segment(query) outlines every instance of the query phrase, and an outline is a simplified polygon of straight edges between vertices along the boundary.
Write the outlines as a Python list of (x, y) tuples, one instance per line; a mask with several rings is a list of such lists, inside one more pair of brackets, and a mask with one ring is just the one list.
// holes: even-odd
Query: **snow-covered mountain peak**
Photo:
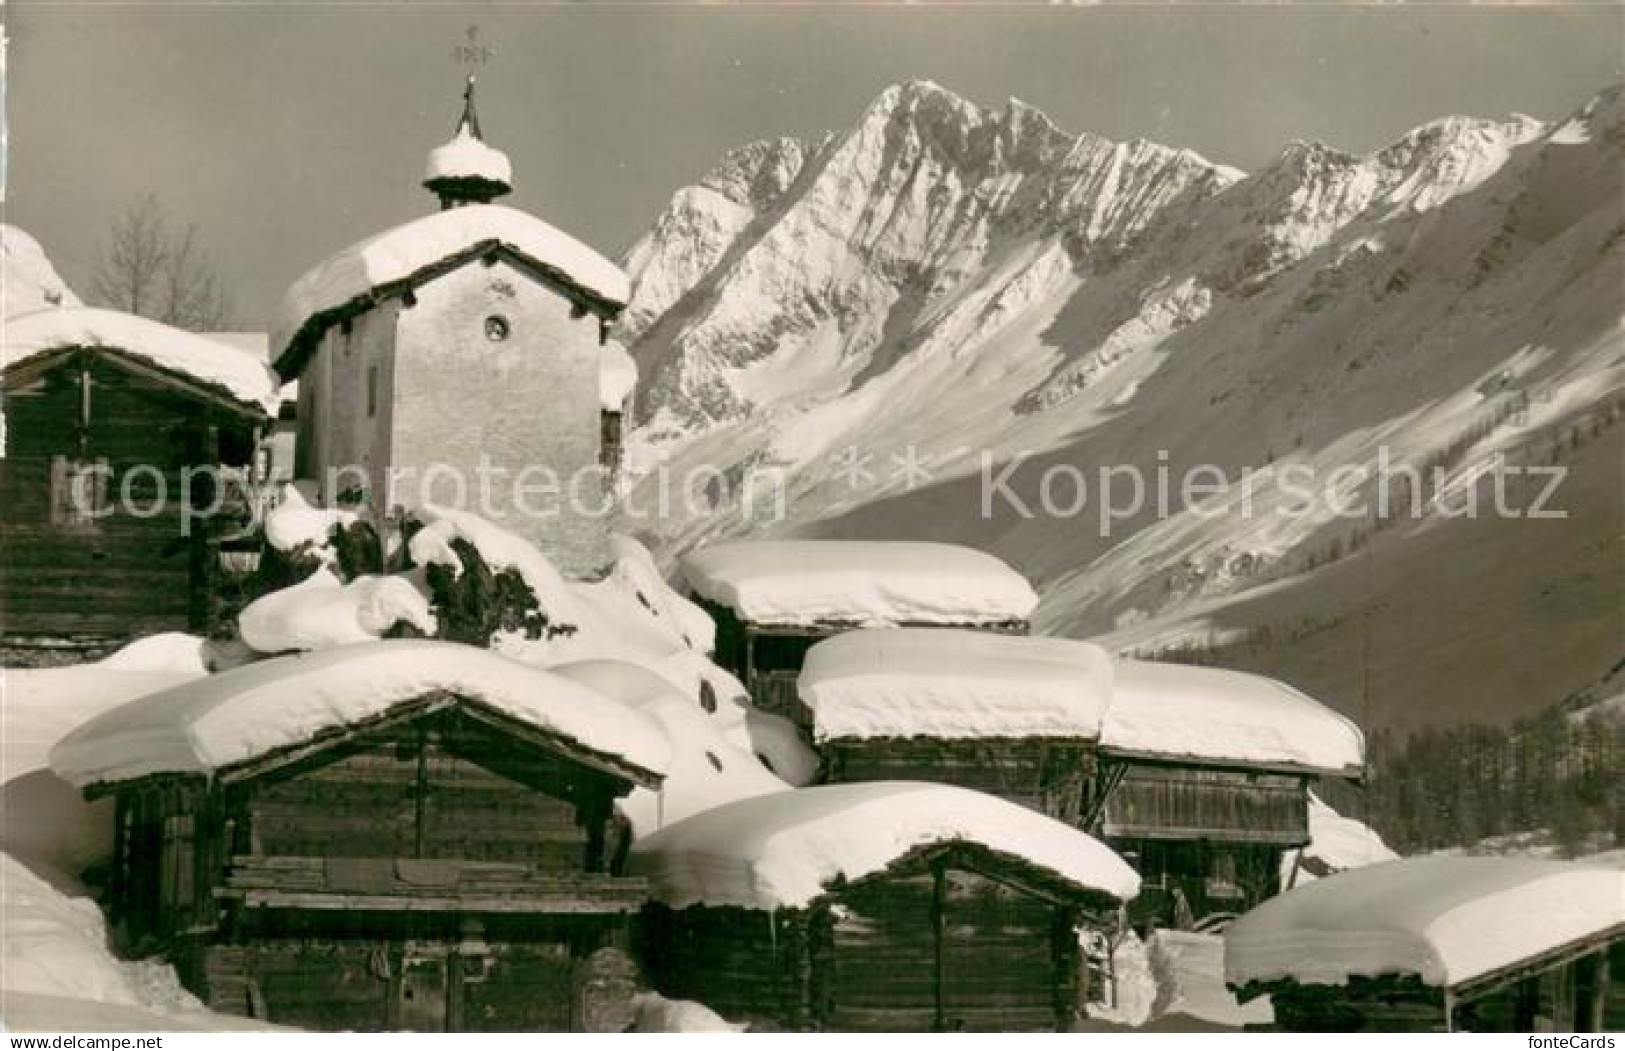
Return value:
[(760, 207), (777, 199), (794, 181), (800, 172), (809, 152), (809, 145), (796, 138), (782, 137), (776, 139), (760, 140), (728, 152), (718, 164), (700, 180), (700, 185), (715, 191), (734, 203), (749, 207)]

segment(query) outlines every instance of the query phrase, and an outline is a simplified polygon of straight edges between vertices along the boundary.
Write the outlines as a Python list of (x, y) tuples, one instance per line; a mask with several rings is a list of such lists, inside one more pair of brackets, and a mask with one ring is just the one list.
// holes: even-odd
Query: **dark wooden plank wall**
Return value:
[(462, 941), (268, 937), (240, 943), (203, 946), (194, 967), (199, 979), (191, 985), (213, 1010), (316, 1031), (372, 1031), (395, 1030), (491, 1032), (554, 1032), (571, 1030), (575, 995), (575, 949), (567, 938), (542, 936), (527, 940), (486, 944)]
[(643, 957), (651, 979), (663, 995), (702, 1002), (733, 1022), (751, 1022), (755, 1027), (799, 1029), (809, 1024), (809, 999), (812, 995), (808, 938), (810, 918), (806, 913), (786, 910), (776, 914), (731, 907), (718, 908), (696, 907), (677, 910), (654, 904), (644, 913)]
[[(217, 463), (220, 449), (210, 447), (211, 426), (233, 459), (249, 454), (253, 439), (252, 423), (208, 407), (157, 382), (93, 358), (83, 359), (91, 381), (90, 428), (81, 432), (80, 363), (68, 361), (6, 395), (7, 453), (0, 460), (0, 629), (12, 636), (126, 636), (163, 630), (199, 628), (207, 612), (203, 586), (204, 538), (187, 539), (182, 530), (181, 473), (185, 466)], [(53, 512), (53, 460), (107, 464), (107, 491), (115, 513), (92, 523), (65, 526)], [(170, 497), (162, 513), (146, 518), (123, 512), (115, 498), (130, 476), (132, 504), (145, 509), (160, 487), (147, 468), (161, 470)]]
[[(1057, 938), (1060, 915), (1057, 907), (981, 875), (951, 868), (944, 872), (941, 962), (942, 1010), (940, 1029), (974, 1031), (1054, 1030), (1063, 1007), (1076, 1000), (1078, 955)], [(930, 873), (866, 883), (842, 893), (835, 908), (828, 1028), (845, 1031), (928, 1031), (938, 1028), (936, 984), (938, 980), (934, 878)]]
[(1072, 824), (1080, 823), (1095, 776), (1092, 743), (1045, 738), (960, 740), (910, 739), (847, 740), (827, 742), (820, 747), (826, 761), (826, 781), (833, 783), (891, 780), (920, 780), (957, 785), (995, 795)]
[(1125, 838), (1207, 839), (1240, 842), (1265, 842), (1294, 846), (1308, 843), (1307, 778), (1298, 775), (1131, 762), (1105, 802), (1103, 831), (1107, 836)]
[[(449, 727), (433, 730), (416, 724), (370, 736), (364, 747), (347, 756), (254, 791), (244, 804), (250, 830), (250, 853), (335, 858), (439, 858), (522, 863), (550, 871), (601, 871), (605, 859), (594, 855), (593, 833), (574, 800), (533, 788), (468, 757), (473, 753), (493, 765), (515, 761), (495, 754), (497, 746), (468, 731)], [(569, 760), (527, 757), (527, 772), (533, 779), (568, 784), (575, 773)]]
[(667, 996), (702, 1001), (729, 1018), (774, 1028), (818, 1028), (835, 1031), (930, 1031), (938, 1027), (973, 1030), (1049, 1030), (1068, 1022), (1082, 997), (1081, 965), (1072, 912), (981, 875), (952, 867), (945, 871), (941, 950), (944, 1010), (938, 1019), (939, 942), (933, 873), (924, 872), (863, 881), (810, 910), (772, 914), (747, 909), (694, 907), (675, 911), (656, 905), (646, 912), (644, 956), (657, 987)]

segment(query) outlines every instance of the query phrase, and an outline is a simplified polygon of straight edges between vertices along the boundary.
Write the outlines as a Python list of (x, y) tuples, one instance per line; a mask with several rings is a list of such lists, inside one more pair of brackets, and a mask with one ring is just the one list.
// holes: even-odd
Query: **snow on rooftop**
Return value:
[(429, 640), (395, 640), (345, 646), (249, 664), (143, 698), (98, 716), (63, 739), (51, 752), (51, 765), (58, 775), (80, 787), (162, 773), (211, 773), (284, 747), (305, 743), (323, 731), (359, 723), (432, 691), (450, 691), (528, 724), (653, 773), (663, 773), (670, 760), (670, 742), (658, 725), (626, 706), (581, 685), (480, 648)]
[(1119, 659), (1115, 664), (1111, 702), (1102, 725), (1101, 748), (1118, 753), (1220, 763), (1228, 761), (1285, 766), (1345, 775), (1358, 774), (1364, 765), (1364, 738), (1354, 723), (1289, 686), (1261, 676), (1221, 669)]
[(618, 660), (590, 660), (551, 666), (549, 670), (627, 705), (659, 723), (673, 743), (673, 757), (659, 788), (637, 788), (617, 803), (618, 810), (629, 820), (635, 836), (645, 836), (671, 824), (720, 805), (772, 792), (790, 791), (790, 786), (770, 772), (755, 755), (728, 739), (720, 725), (663, 676), (643, 666)]
[(850, 631), (827, 639), (810, 648), (798, 684), (800, 697), (812, 713), (815, 739), (914, 737), (952, 738), (1049, 736), (1097, 738), (1111, 693), (1112, 665), (1106, 652), (1093, 644), (1065, 639), (1007, 635), (963, 629), (909, 628)]
[(445, 179), (459, 179), (478, 178), (512, 187), (512, 170), (510, 161), (505, 153), (487, 144), (473, 133), (466, 123), (460, 124), (453, 139), (430, 151), (424, 177), (425, 184)]
[(1025, 620), (1037, 605), (1038, 597), (1028, 582), (997, 557), (969, 548), (941, 543), (814, 540), (810, 541), (739, 541), (712, 545), (689, 552), (680, 561), (687, 584), (703, 598), (731, 609), (746, 622), (765, 625), (810, 625), (830, 622), (878, 627), (912, 624), (976, 625)]
[(272, 333), (271, 347), (280, 358), (298, 331), (313, 316), (343, 306), (385, 284), (400, 281), (481, 243), (494, 241), (559, 272), (586, 291), (612, 303), (625, 304), (630, 293), (626, 273), (597, 252), (540, 219), (509, 207), (491, 204), (469, 204), (420, 218), (383, 232), (343, 250), (304, 274), (286, 294)]
[(279, 408), (281, 380), (261, 359), (234, 345), (137, 316), (99, 308), (50, 308), (8, 319), (4, 334), (3, 367), (7, 369), (37, 355), (68, 347), (101, 347), (131, 355), (167, 372), (177, 374), (229, 396), (233, 400), (274, 415)]
[(805, 907), (824, 895), (837, 880), (855, 880), (881, 871), (917, 849), (958, 840), (1017, 857), (1079, 888), (1129, 900), (1139, 892), (1139, 877), (1114, 852), (1085, 833), (1014, 803), (959, 787), (911, 782), (872, 782), (817, 787), (759, 796), (711, 809), (662, 830), (633, 845), (632, 870), (649, 876), (653, 897), (676, 909), (698, 904), (767, 910)]
[(1434, 856), (1400, 860), (1333, 875), (1269, 900), (1233, 923), (1225, 933), (1225, 978), (1231, 986), (1289, 978), (1303, 984), (1344, 985), (1351, 977), (1416, 974), (1427, 985), (1452, 988), (1598, 935), (1625, 936), (1625, 871), (1609, 867), (1526, 858)]
[(627, 399), (635, 388), (639, 374), (636, 362), (620, 342), (611, 339), (604, 346), (600, 362), (599, 383), (601, 406), (604, 410), (618, 412), (623, 410)]

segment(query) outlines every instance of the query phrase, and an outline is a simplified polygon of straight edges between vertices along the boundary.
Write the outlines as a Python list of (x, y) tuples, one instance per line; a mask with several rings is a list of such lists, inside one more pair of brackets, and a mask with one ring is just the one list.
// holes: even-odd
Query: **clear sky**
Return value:
[(616, 256), (648, 225), (674, 189), (698, 178), (724, 150), (767, 135), (809, 135), (850, 126), (869, 100), (893, 81), (928, 77), (988, 106), (1014, 95), (1044, 110), (1063, 128), (1192, 148), (1215, 160), (1253, 169), (1293, 139), (1318, 139), (1349, 150), (1372, 150), (1419, 123), (1449, 113), (1560, 117), (1622, 74), (1625, 8), (1611, 4), (1522, 7), (1176, 6), (1074, 7), (986, 4), (963, 7), (474, 3), (67, 3), (15, 0), (5, 5), (11, 48), (6, 100), (11, 133), (6, 218), (38, 236), (71, 285), (83, 292), (109, 223), (126, 201), (156, 191), (175, 215), (197, 223), (229, 282), (246, 326), (264, 326), (289, 282), (342, 245), (435, 208), (418, 184), (426, 151), (448, 137), (459, 108), (463, 44), (490, 48), (490, 61), (477, 65), (484, 132), (514, 159), (516, 192), (509, 200)]

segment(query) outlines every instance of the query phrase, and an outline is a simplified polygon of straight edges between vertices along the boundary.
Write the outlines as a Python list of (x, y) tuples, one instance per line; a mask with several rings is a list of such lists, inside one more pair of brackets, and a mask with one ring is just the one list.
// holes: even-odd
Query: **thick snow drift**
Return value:
[(592, 249), (540, 219), (508, 207), (491, 204), (470, 204), (420, 218), (383, 232), (347, 248), (304, 274), (287, 293), (272, 332), (273, 354), (282, 355), (300, 328), (313, 316), (343, 306), (387, 284), (407, 279), (434, 265), (487, 241), (498, 243), (562, 275), (586, 291), (612, 303), (625, 304), (629, 294), (628, 279), (621, 269)]
[(36, 239), (20, 228), (0, 223), (0, 287), (4, 287), (3, 308), (4, 316), (8, 318), (41, 309), (82, 306), (81, 302), (62, 279)]
[(265, 516), (264, 529), (267, 541), (280, 552), (292, 552), (306, 544), (327, 562), (334, 558), (329, 543), (333, 528), (345, 528), (359, 520), (356, 511), (318, 506), (313, 499), (310, 483), (289, 483), (279, 488), (277, 505)]
[(1101, 747), (1116, 754), (1173, 758), (1197, 762), (1278, 765), (1345, 776), (1360, 774), (1364, 760), (1364, 739), (1355, 724), (1289, 686), (1261, 676), (1212, 668), (1118, 659), (1115, 663), (1112, 700), (1101, 733)]
[(1304, 984), (1340, 985), (1357, 976), (1413, 973), (1430, 986), (1454, 987), (1590, 937), (1625, 926), (1625, 870), (1525, 858), (1434, 856), (1392, 862), (1333, 875), (1268, 901), (1235, 922), (1225, 933), (1225, 976), (1231, 986), (1289, 978)]
[(6, 369), (40, 354), (71, 347), (101, 347), (135, 357), (162, 370), (185, 377), (245, 405), (275, 416), (279, 408), (281, 381), (265, 362), (231, 345), (138, 316), (97, 308), (46, 309), (9, 319), (5, 327), (3, 365)]
[(323, 731), (364, 721), (431, 691), (448, 691), (654, 774), (664, 773), (670, 760), (671, 746), (661, 728), (637, 712), (584, 686), (482, 649), (438, 641), (400, 640), (353, 645), (254, 663), (155, 694), (107, 712), (67, 736), (51, 751), (51, 765), (58, 775), (79, 787), (159, 773), (211, 773), (282, 747), (304, 743)]
[(625, 409), (627, 400), (636, 386), (639, 374), (637, 364), (630, 354), (619, 341), (611, 340), (604, 345), (600, 360), (599, 383), (601, 406), (604, 411), (619, 412)]
[(439, 180), (478, 178), (512, 187), (512, 166), (505, 153), (489, 145), (472, 133), (464, 123), (451, 140), (432, 150), (429, 154), (424, 176), (425, 184)]
[(0, 848), (66, 873), (76, 873), (106, 858), (113, 842), (112, 809), (109, 801), (86, 802), (78, 791), (50, 770), (48, 756), (58, 741), (82, 724), (133, 699), (183, 684), (203, 674), (201, 670), (132, 671), (110, 667), (110, 662), (49, 669), (6, 669), (0, 672), (0, 777)]
[(1295, 866), (1293, 854), (1282, 858), (1283, 887), (1291, 877), (1300, 885), (1334, 873), (1396, 860), (1400, 857), (1383, 840), (1377, 832), (1358, 820), (1340, 814), (1310, 792), (1308, 817), (1310, 843), (1303, 848)]
[(789, 625), (836, 623), (880, 627), (908, 625), (987, 625), (1027, 619), (1039, 600), (1030, 584), (1000, 559), (970, 548), (939, 543), (832, 541), (739, 541), (704, 547), (686, 554), (681, 561), (683, 576), (697, 595), (733, 610), (743, 620), (758, 624)]
[(815, 739), (898, 737), (950, 738), (1056, 736), (1096, 739), (1112, 691), (1111, 658), (1097, 646), (1079, 641), (938, 628), (860, 630), (839, 634), (810, 648), (798, 684), (799, 695), (812, 713)]
[(239, 613), (238, 622), (242, 640), (259, 653), (274, 654), (298, 650), (313, 650), (378, 640), (397, 624), (405, 623), (432, 637), (438, 627), (427, 598), (405, 578), (396, 576), (361, 576), (346, 584), (324, 566), (300, 583), (257, 598)]
[(732, 742), (713, 719), (665, 678), (645, 667), (623, 661), (595, 660), (552, 666), (551, 671), (641, 712), (663, 727), (673, 745), (672, 758), (659, 789), (636, 788), (617, 805), (629, 821), (636, 836), (643, 837), (690, 816), (730, 802), (774, 792), (789, 790), (791, 786), (768, 771), (755, 755)]
[(1103, 892), (1125, 901), (1138, 894), (1139, 876), (1111, 850), (1084, 833), (1038, 813), (996, 797), (953, 786), (906, 782), (876, 782), (815, 787), (755, 797), (707, 811), (654, 834), (633, 846), (632, 869), (649, 875), (653, 897), (676, 909), (696, 904), (768, 909), (805, 907), (826, 893), (837, 880), (854, 880), (880, 871), (920, 847), (960, 840), (1024, 859), (1081, 889)]

